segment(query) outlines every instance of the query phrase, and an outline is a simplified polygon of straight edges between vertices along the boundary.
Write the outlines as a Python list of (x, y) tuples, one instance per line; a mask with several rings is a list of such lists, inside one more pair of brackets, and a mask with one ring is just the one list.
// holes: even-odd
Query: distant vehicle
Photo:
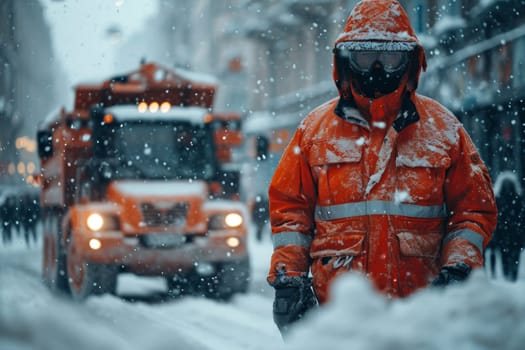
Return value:
[(74, 299), (81, 300), (93, 294), (115, 293), (118, 273), (130, 272), (142, 275), (165, 277), (170, 292), (176, 294), (198, 294), (225, 299), (247, 290), (250, 277), (250, 261), (247, 246), (247, 228), (250, 219), (246, 208), (235, 193), (239, 174), (226, 169), (228, 157), (217, 158), (217, 131), (223, 129), (222, 122), (216, 123), (212, 108), (216, 85), (149, 62), (132, 73), (110, 79), (101, 84), (77, 86), (74, 111), (67, 112), (63, 109), (39, 128), (37, 137), (41, 169), (41, 213), (44, 231), (43, 278), (52, 290), (72, 295)]
[(258, 241), (262, 240), (264, 231), (269, 229), (269, 210), (268, 191), (269, 183), (285, 149), (299, 124), (300, 119), (296, 118), (282, 119), (275, 118), (271, 114), (263, 112), (258, 112), (253, 114), (243, 123), (243, 131), (245, 148), (245, 152), (248, 166), (242, 179), (244, 196), (248, 206), (252, 220), (256, 228), (256, 237)]
[(223, 183), (221, 195), (236, 200), (240, 200), (240, 187), (242, 167), (244, 159), (244, 137), (242, 133), (242, 126), (243, 122), (240, 114), (233, 112), (216, 112), (210, 115), (213, 119), (212, 124), (214, 138), (215, 156), (221, 168), (222, 177), (221, 182)]

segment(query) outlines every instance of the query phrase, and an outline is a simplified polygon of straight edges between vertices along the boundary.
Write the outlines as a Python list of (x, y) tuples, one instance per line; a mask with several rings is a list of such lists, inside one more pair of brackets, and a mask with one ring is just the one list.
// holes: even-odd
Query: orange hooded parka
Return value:
[(335, 63), (333, 75), (340, 96), (316, 108), (300, 123), (275, 172), (269, 188), (270, 216), (274, 249), (268, 277), (269, 283), (274, 286), (284, 285), (295, 279), (312, 275), (314, 290), (321, 304), (328, 300), (330, 283), (341, 273), (355, 271), (365, 274), (378, 290), (392, 297), (404, 297), (429, 284), (437, 275), (441, 267), (463, 262), (475, 269), (483, 265), (483, 252), (490, 239), (496, 224), (497, 211), (490, 178), (475, 146), (459, 121), (445, 108), (435, 101), (415, 93), (421, 70), (426, 68), (425, 55), (402, 7), (396, 0), (365, 0), (358, 3), (348, 18), (344, 31), (336, 40), (336, 44), (343, 42), (409, 43), (415, 46), (412, 61), (398, 89), (387, 95), (372, 99), (359, 95), (352, 85), (340, 82)]

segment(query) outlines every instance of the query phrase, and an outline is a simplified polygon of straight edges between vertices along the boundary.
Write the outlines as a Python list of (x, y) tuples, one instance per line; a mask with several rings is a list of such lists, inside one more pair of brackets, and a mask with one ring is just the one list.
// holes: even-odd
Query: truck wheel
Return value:
[(51, 245), (49, 237), (49, 235), (44, 233), (43, 238), (43, 260), (42, 277), (43, 281), (47, 287), (51, 287), (51, 272), (50, 274), (51, 267), (50, 258), (51, 252), (50, 254)]
[(58, 216), (57, 221), (56, 232), (52, 233), (49, 232), (45, 233), (44, 242), (44, 259), (43, 274), (45, 282), (53, 292), (58, 293), (69, 294), (68, 277), (67, 271), (66, 256), (63, 247), (59, 238), (61, 233), (60, 224), (60, 216)]
[(92, 266), (83, 260), (77, 249), (72, 235), (70, 235), (68, 246), (68, 252), (67, 267), (69, 278), (69, 286), (71, 291), (71, 295), (74, 300), (81, 301), (87, 298), (91, 294), (93, 293), (93, 286), (95, 282), (94, 277), (94, 272)]
[(74, 242), (72, 234), (69, 240), (67, 266), (69, 278), (69, 286), (71, 293), (73, 299), (79, 301), (86, 299), (89, 295), (98, 295), (108, 293), (115, 294), (116, 290), (118, 271), (118, 266), (91, 263), (84, 261)]

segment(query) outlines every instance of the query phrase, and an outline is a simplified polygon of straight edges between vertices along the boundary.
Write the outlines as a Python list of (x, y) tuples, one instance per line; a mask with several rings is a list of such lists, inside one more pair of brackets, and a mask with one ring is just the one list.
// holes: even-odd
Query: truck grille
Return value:
[(165, 248), (167, 249), (181, 247), (187, 243), (191, 243), (193, 237), (190, 235), (186, 235), (174, 233), (153, 233), (147, 234), (139, 235), (139, 241), (141, 245), (147, 248), (160, 249)]
[(146, 226), (150, 227), (167, 226), (173, 226), (180, 227), (186, 225), (186, 220), (188, 208), (188, 203), (175, 203), (170, 206), (163, 206), (160, 208), (152, 203), (141, 203), (141, 209), (144, 220)]

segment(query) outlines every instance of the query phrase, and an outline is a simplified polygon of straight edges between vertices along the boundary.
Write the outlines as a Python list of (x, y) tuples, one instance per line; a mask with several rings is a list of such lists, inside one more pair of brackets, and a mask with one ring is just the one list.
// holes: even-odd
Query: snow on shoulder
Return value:
[(420, 350), (425, 349), (523, 349), (525, 342), (525, 300), (523, 296), (525, 285), (523, 280), (513, 283), (489, 280), (481, 269), (474, 272), (466, 283), (442, 289), (425, 289), (405, 299), (389, 301), (374, 291), (365, 278), (351, 273), (334, 282), (333, 293), (333, 301), (320, 309), (313, 312), (292, 331), (285, 348), (302, 350), (337, 349), (361, 349), (365, 350), (386, 349)]

